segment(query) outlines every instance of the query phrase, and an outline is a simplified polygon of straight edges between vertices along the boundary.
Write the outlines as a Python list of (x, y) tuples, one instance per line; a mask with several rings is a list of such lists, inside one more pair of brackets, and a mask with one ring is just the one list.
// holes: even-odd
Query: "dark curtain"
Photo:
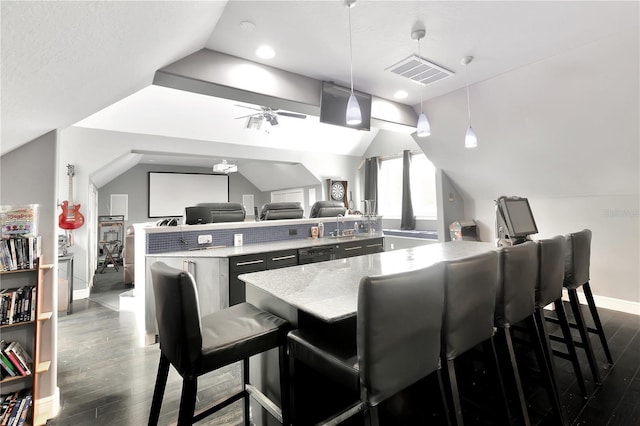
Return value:
[[(365, 200), (373, 200), (372, 205), (372, 211), (377, 212), (378, 183), (379, 157), (372, 157), (365, 160), (365, 175), (364, 182), (365, 180), (364, 197)], [(363, 213), (367, 213), (364, 210), (364, 205), (363, 208)]]
[(411, 155), (409, 150), (403, 150), (403, 173), (402, 196), (401, 230), (411, 230), (415, 229), (415, 218), (412, 204), (410, 184)]

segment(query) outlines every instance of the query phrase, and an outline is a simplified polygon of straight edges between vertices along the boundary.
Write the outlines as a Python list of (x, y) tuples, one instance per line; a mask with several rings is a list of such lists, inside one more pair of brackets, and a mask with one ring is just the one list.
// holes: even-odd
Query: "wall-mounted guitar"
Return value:
[(80, 204), (73, 204), (73, 178), (75, 175), (74, 165), (67, 165), (69, 181), (69, 189), (68, 191), (69, 201), (63, 201), (61, 205), (62, 212), (59, 216), (59, 227), (66, 230), (71, 230), (80, 228), (84, 224), (85, 218), (80, 212)]

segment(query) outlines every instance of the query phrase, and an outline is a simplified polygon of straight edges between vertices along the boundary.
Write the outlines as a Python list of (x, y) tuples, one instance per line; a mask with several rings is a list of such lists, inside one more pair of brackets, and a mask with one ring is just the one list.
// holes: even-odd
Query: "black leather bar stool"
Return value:
[(555, 385), (557, 381), (544, 353), (544, 347), (540, 340), (534, 317), (535, 303), (535, 290), (538, 279), (538, 266), (537, 245), (530, 241), (525, 243), (510, 247), (502, 247), (499, 251), (498, 288), (496, 300), (495, 322), (500, 338), (504, 343), (508, 363), (511, 369), (513, 382), (516, 388), (522, 416), (526, 425), (530, 424), (529, 416), (520, 376), (520, 372), (516, 358), (510, 328), (517, 323), (525, 322), (530, 341), (533, 346), (542, 380), (555, 415), (561, 424), (566, 424), (565, 415), (560, 402), (559, 394)]
[[(551, 368), (555, 369), (554, 355), (571, 361), (577, 381), (583, 396), (587, 396), (586, 386), (571, 333), (562, 298), (562, 292), (564, 277), (564, 266), (565, 240), (564, 236), (556, 236), (552, 238), (537, 240), (538, 256), (539, 265), (538, 270), (538, 281), (536, 287), (536, 298), (535, 317), (541, 341), (545, 347), (545, 355)], [(550, 337), (545, 321), (544, 307), (553, 303), (556, 315), (556, 321), (560, 326), (563, 334), (563, 338)], [(565, 342), (567, 349), (567, 353), (551, 349), (550, 339)]]
[(446, 262), (445, 307), (442, 334), (442, 342), (441, 363), (447, 366), (443, 375), (444, 384), (450, 403), (446, 404), (451, 410), (451, 422), (458, 425), (464, 425), (461, 401), (459, 393), (455, 362), (457, 358), (481, 343), (485, 343), (486, 353), (491, 352), (491, 358), (488, 365), (493, 367), (495, 383), (499, 386), (505, 406), (505, 418), (510, 419), (507, 399), (500, 372), (493, 337), (495, 333), (494, 320), (498, 265), (498, 254), (494, 250), (486, 253), (457, 260)]
[[(288, 376), (286, 348), (286, 334), (288, 330), (288, 322), (271, 314), (258, 309), (251, 304), (243, 303), (205, 316), (200, 318), (197, 290), (193, 277), (187, 272), (167, 266), (162, 262), (155, 262), (151, 269), (161, 354), (148, 425), (157, 425), (170, 365), (174, 367), (183, 379), (182, 393), (177, 425), (190, 425), (239, 400), (244, 399), (244, 413), (245, 425), (249, 426), (249, 395), (253, 397), (284, 425), (289, 424), (288, 411)], [(197, 391), (197, 377), (238, 361), (243, 361), (243, 386), (241, 390), (215, 403), (210, 407), (194, 415)], [(266, 396), (249, 384), (249, 357), (273, 348), (280, 348), (280, 359), (282, 410), (278, 409)]]
[(366, 424), (375, 425), (379, 424), (378, 405), (387, 399), (435, 371), (439, 373), (439, 359), (444, 291), (444, 269), (441, 263), (427, 268), (384, 276), (364, 277), (359, 283), (357, 325), (357, 353), (350, 353), (344, 349), (350, 345), (335, 339), (328, 339), (301, 329), (292, 331), (287, 335), (291, 362), (297, 360), (339, 383), (360, 393), (360, 401), (321, 423), (335, 425), (364, 410)]
[[(601, 380), (595, 355), (588, 333), (593, 333), (599, 336), (608, 364), (613, 364), (612, 358), (589, 283), (590, 256), (592, 232), (588, 229), (565, 235), (567, 242), (565, 257), (565, 268), (564, 285), (568, 293), (575, 322), (570, 325), (578, 330), (582, 341), (574, 341), (575, 345), (584, 349), (596, 384), (600, 384)], [(577, 292), (579, 288), (583, 289), (595, 328), (588, 327), (583, 316)]]

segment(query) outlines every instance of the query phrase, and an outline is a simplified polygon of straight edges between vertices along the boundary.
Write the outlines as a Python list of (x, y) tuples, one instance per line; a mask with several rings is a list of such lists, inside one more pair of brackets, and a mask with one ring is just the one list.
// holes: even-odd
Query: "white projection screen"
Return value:
[(149, 218), (184, 216), (185, 207), (193, 206), (199, 203), (216, 202), (229, 202), (229, 175), (163, 172), (149, 172)]

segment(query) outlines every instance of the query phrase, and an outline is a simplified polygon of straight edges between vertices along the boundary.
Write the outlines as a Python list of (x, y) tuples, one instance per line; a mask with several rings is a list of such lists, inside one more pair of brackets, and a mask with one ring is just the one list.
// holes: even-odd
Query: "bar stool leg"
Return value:
[(280, 405), (282, 417), (282, 425), (287, 426), (292, 425), (291, 420), (290, 411), (291, 407), (290, 396), (290, 391), (289, 387), (291, 382), (289, 372), (289, 367), (290, 363), (287, 351), (286, 343), (279, 347), (279, 357), (280, 379), (281, 401)]
[(446, 394), (441, 368), (439, 368), (436, 371), (439, 387), (442, 403), (443, 408), (445, 417), (447, 421), (447, 426), (451, 426), (451, 420), (449, 414), (449, 409)]
[(380, 424), (379, 420), (378, 407), (376, 406), (371, 406), (365, 405), (364, 407), (364, 411), (365, 425), (370, 426), (379, 426)]
[(524, 423), (526, 426), (530, 426), (530, 421), (526, 404), (526, 402), (518, 369), (513, 344), (511, 338), (509, 326), (505, 326), (504, 328), (500, 328), (499, 331), (504, 337), (504, 341), (507, 349), (509, 362), (516, 387), (521, 412)]
[(244, 411), (244, 426), (250, 426), (250, 397), (246, 390), (246, 385), (250, 384), (249, 369), (249, 358), (245, 358), (243, 361), (242, 376), (243, 374), (243, 385), (245, 392), (243, 399)]
[(581, 306), (578, 299), (577, 292), (575, 289), (568, 289), (568, 293), (574, 316), (582, 341), (581, 343), (585, 350), (586, 354), (594, 380), (597, 386), (601, 383), (601, 379), (599, 373), (597, 364), (591, 343), (589, 335), (581, 309)]
[(167, 358), (161, 352), (159, 363), (157, 376), (148, 423), (148, 426), (157, 426), (161, 409), (162, 402), (166, 385), (170, 364)]
[(555, 311), (560, 324), (569, 357), (571, 361), (577, 381), (583, 397), (587, 398), (588, 394), (587, 393), (585, 380), (578, 359), (576, 348), (574, 344), (570, 326), (567, 318), (562, 299), (558, 299), (554, 301)]
[[(554, 413), (556, 417), (563, 426), (567, 424), (558, 389), (554, 363), (549, 354), (548, 338), (544, 331), (538, 329), (537, 322), (534, 316), (539, 313), (539, 309), (536, 309), (532, 315), (525, 319), (530, 338), (533, 344), (537, 362), (539, 366), (545, 387)], [(544, 339), (540, 336), (544, 333)], [(542, 322), (544, 327), (544, 318)]]
[[(446, 377), (447, 385), (451, 399), (453, 412), (448, 414), (455, 419), (455, 424), (458, 426), (464, 425), (460, 398), (458, 388), (454, 360), (446, 360), (447, 368)], [(445, 359), (447, 357), (442, 357)]]
[(590, 286), (589, 281), (582, 286), (582, 287), (587, 300), (590, 311), (598, 334), (604, 350), (608, 363), (612, 366), (613, 361), (606, 338), (602, 324), (600, 320), (596, 305), (593, 296)]
[(183, 377), (183, 382), (182, 393), (177, 424), (178, 426), (191, 425), (193, 424), (193, 419), (195, 408), (197, 389), (197, 377), (187, 377)]
[(494, 338), (492, 337), (483, 343), (483, 351), (487, 353), (491, 351), (491, 356), (486, 358), (491, 358), (487, 365), (490, 365), (492, 371), (497, 377), (501, 395), (504, 405), (504, 411), (506, 423), (513, 425), (513, 419), (511, 416), (507, 394), (504, 383), (501, 371)]

